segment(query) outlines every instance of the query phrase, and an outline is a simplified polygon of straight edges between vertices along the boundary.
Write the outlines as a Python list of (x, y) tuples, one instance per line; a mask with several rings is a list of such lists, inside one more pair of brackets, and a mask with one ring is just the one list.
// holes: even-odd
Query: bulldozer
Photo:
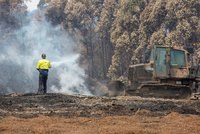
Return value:
[(191, 97), (194, 92), (195, 94), (198, 90), (200, 82), (200, 76), (199, 74), (200, 70), (199, 63), (195, 65), (190, 65), (188, 60), (189, 58), (189, 54), (186, 50), (179, 48), (172, 47), (166, 46), (154, 46), (151, 51), (151, 55), (148, 63), (142, 64), (131, 65), (128, 70), (128, 80), (129, 82), (128, 86), (124, 86), (124, 84), (120, 81), (111, 81), (108, 85), (109, 92), (109, 96), (127, 95), (131, 96), (152, 97), (156, 98), (179, 99), (186, 99)]

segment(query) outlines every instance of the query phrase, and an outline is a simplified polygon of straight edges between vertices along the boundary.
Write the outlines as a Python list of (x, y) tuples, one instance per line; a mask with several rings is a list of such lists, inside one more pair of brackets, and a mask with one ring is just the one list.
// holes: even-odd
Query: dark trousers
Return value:
[(38, 93), (42, 93), (43, 94), (47, 93), (47, 82), (48, 76), (46, 75), (39, 74), (39, 86)]

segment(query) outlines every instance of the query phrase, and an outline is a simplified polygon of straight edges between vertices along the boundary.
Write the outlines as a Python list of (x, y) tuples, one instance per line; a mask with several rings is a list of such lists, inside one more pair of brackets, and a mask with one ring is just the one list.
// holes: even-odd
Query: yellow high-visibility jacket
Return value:
[(51, 64), (49, 60), (45, 59), (42, 59), (38, 61), (37, 65), (37, 69), (46, 69), (49, 70), (47, 69), (51, 68)]

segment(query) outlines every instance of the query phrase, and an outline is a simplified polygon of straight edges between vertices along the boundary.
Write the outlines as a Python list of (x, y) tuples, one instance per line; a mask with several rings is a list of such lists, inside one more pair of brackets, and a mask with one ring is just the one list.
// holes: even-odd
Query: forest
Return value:
[[(73, 39), (77, 41), (79, 48), (76, 49), (81, 53), (80, 64), (86, 71), (87, 75), (91, 78), (101, 81), (112, 79), (113, 80), (119, 80), (126, 81), (128, 67), (133, 64), (142, 63), (147, 62), (151, 48), (155, 45), (162, 45), (182, 47), (190, 52), (192, 61), (198, 60), (200, 56), (200, 0), (41, 0), (38, 6), (42, 9), (45, 8), (45, 15), (47, 20), (54, 26), (59, 25), (70, 34)], [(26, 14), (26, 6), (23, 4), (24, 0), (0, 0), (0, 24), (6, 24), (8, 33), (20, 27), (20, 22), (15, 16), (22, 16)], [(194, 47), (194, 51), (190, 50)]]

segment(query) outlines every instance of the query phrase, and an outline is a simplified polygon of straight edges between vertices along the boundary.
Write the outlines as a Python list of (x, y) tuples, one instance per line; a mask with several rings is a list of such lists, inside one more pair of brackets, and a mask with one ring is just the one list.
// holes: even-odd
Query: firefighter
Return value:
[(39, 85), (38, 92), (40, 95), (40, 93), (44, 94), (47, 93), (47, 86), (48, 72), (51, 67), (51, 65), (50, 61), (46, 59), (46, 54), (43, 54), (41, 55), (42, 59), (38, 61), (37, 66), (38, 67), (36, 67), (39, 72)]

